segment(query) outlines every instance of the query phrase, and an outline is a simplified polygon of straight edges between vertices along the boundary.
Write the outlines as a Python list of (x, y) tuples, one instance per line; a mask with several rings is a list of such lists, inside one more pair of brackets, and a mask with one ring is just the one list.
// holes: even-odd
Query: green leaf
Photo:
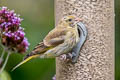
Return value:
[(11, 80), (10, 76), (9, 75), (6, 71), (3, 71), (1, 75), (0, 73), (0, 80)]

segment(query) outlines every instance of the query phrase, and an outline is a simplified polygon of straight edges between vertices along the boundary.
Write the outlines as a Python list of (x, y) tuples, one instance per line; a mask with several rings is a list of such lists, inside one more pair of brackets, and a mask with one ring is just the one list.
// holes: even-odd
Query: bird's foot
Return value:
[(62, 54), (59, 59), (62, 61), (66, 61), (67, 59), (67, 55), (66, 54)]
[(76, 56), (75, 52), (71, 52), (71, 53), (61, 55), (60, 57), (60, 61), (61, 60), (65, 62), (69, 62), (68, 61), (74, 62), (75, 60), (75, 56)]

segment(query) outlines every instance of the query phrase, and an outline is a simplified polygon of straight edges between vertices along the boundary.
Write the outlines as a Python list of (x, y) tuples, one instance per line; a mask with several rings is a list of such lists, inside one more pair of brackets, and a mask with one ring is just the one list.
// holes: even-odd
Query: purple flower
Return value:
[(16, 15), (16, 12), (15, 14), (13, 10), (9, 11), (11, 10), (7, 9), (7, 7), (2, 7), (0, 11), (0, 27), (2, 31), (12, 31), (13, 32), (19, 29), (19, 26), (22, 24), (20, 24), (22, 20), (23, 19), (19, 18), (19, 15)]
[(52, 79), (52, 80), (56, 80), (56, 75), (54, 75)]
[(22, 24), (20, 24), (22, 20), (22, 19), (18, 17), (20, 16), (15, 14), (13, 10), (9, 11), (11, 10), (7, 9), (7, 7), (2, 7), (0, 11), (0, 27), (1, 33), (0, 31), (1, 36), (0, 37), (1, 37), (1, 41), (2, 43), (8, 50), (15, 51), (22, 53), (26, 52), (26, 51), (28, 48), (29, 44), (27, 38), (25, 38), (25, 36), (24, 29), (21, 27), (19, 26)]
[(17, 48), (18, 52), (23, 53), (27, 50), (29, 45), (30, 45), (28, 42), (27, 38), (23, 38), (25, 39), (20, 43), (22, 44), (17, 45)]
[[(6, 36), (6, 39), (7, 43), (6, 41), (4, 45), (6, 45), (6, 46), (19, 44), (23, 41), (25, 33), (21, 30), (17, 30), (16, 32), (10, 32), (12, 31), (6, 32), (4, 32), (2, 38), (5, 38)], [(11, 43), (10, 44), (10, 42), (11, 42)]]

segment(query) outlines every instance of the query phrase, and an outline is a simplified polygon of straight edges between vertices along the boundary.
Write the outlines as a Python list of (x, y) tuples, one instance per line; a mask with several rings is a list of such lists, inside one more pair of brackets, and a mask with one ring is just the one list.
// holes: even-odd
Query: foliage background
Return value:
[[(33, 49), (36, 44), (40, 42), (51, 29), (54, 28), (54, 0), (1, 0), (0, 2), (0, 6), (6, 6), (10, 9), (14, 9), (17, 14), (18, 12), (21, 16), (21, 18), (24, 18), (24, 21), (22, 21), (22, 27), (24, 27), (25, 28), (26, 36), (31, 44), (28, 51), (29, 52)], [(23, 65), (14, 71), (13, 72), (9, 71), (17, 64), (21, 61), (24, 55), (16, 54), (12, 54), (10, 57), (9, 61), (7, 65), (6, 69), (9, 73), (12, 79), (13, 80), (51, 80), (51, 79), (55, 73), (55, 60), (53, 59), (47, 59), (43, 60), (39, 59), (34, 59)], [(115, 58), (115, 77), (116, 79), (114, 80), (120, 80), (120, 48), (120, 25), (120, 0), (115, 0), (115, 36), (115, 53), (116, 51)]]
[[(22, 22), (22, 27), (24, 27), (25, 28), (26, 36), (27, 37), (30, 44), (31, 44), (27, 53), (26, 54), (30, 52), (35, 46), (37, 44), (43, 39), (52, 28), (54, 28), (54, 0), (0, 0), (0, 6), (6, 6), (10, 9), (14, 9), (16, 13), (21, 15), (20, 17), (24, 19)], [(34, 59), (23, 65), (14, 71), (12, 73), (11, 70), (12, 68), (21, 61), (22, 61), (24, 55), (18, 54), (12, 54), (9, 59), (6, 69), (9, 73), (12, 79), (13, 80), (51, 80), (55, 73), (55, 60), (53, 59)]]
[(115, 0), (115, 54), (116, 52), (115, 57), (115, 65), (116, 63), (115, 68), (115, 80), (120, 80), (120, 0)]

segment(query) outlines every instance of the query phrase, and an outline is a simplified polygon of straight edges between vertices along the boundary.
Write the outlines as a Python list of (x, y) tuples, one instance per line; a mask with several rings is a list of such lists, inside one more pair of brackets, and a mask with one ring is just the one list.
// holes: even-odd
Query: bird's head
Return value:
[(65, 26), (68, 27), (66, 26), (73, 27), (79, 22), (80, 22), (80, 19), (73, 15), (68, 15), (70, 16), (66, 16), (61, 19), (59, 23), (61, 25), (65, 27)]

